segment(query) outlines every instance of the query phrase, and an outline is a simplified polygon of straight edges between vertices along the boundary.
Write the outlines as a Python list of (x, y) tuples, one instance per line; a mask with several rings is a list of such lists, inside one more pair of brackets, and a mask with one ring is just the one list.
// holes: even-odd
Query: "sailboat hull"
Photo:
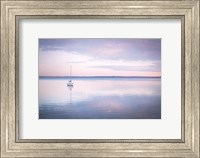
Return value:
[(73, 84), (74, 83), (71, 82), (67, 83), (67, 86), (73, 86)]

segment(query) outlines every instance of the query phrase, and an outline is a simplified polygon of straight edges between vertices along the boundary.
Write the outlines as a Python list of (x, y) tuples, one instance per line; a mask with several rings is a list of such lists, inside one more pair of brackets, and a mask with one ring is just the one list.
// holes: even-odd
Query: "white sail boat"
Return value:
[[(68, 85), (66, 86), (73, 87), (73, 83), (72, 80), (69, 80), (67, 84)], [(70, 78), (71, 76), (71, 71), (72, 73), (71, 68), (71, 64), (70, 67)]]

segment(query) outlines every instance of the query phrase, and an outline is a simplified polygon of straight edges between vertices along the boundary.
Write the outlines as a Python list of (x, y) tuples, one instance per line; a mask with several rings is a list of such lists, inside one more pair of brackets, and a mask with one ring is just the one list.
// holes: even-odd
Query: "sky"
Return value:
[(72, 68), (72, 76), (161, 76), (161, 39), (150, 39), (128, 38), (78, 38), (58, 39), (51, 38), (47, 39), (39, 39), (39, 76), (70, 76), (70, 64)]

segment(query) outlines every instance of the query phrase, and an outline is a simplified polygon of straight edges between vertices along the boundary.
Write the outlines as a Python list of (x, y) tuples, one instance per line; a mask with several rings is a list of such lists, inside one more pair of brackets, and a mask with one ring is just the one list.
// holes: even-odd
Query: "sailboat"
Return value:
[[(68, 87), (73, 87), (73, 83), (72, 80), (69, 80), (67, 84)], [(70, 78), (71, 76), (71, 64), (70, 66)]]

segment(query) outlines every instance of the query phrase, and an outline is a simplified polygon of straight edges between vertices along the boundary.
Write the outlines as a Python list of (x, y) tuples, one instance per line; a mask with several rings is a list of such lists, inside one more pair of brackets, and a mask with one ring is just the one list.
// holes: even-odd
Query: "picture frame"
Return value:
[[(19, 0), (12, 1), (8, 0), (1, 0), (1, 157), (181, 157), (196, 158), (200, 157), (199, 148), (199, 80), (199, 0), (190, 1), (190, 0), (183, 1), (179, 0), (163, 1), (111, 1), (59, 1), (37, 0), (30, 1), (28, 0), (23, 1)], [(181, 19), (182, 34), (181, 45), (181, 52), (182, 56), (181, 61), (181, 79), (182, 83), (181, 88), (181, 100), (182, 104), (181, 119), (181, 139), (155, 139), (97, 139), (93, 140), (89, 139), (24, 139), (19, 139), (19, 58), (19, 19), (72, 19), (82, 18), (89, 19), (116, 19), (124, 18), (141, 19)]]

